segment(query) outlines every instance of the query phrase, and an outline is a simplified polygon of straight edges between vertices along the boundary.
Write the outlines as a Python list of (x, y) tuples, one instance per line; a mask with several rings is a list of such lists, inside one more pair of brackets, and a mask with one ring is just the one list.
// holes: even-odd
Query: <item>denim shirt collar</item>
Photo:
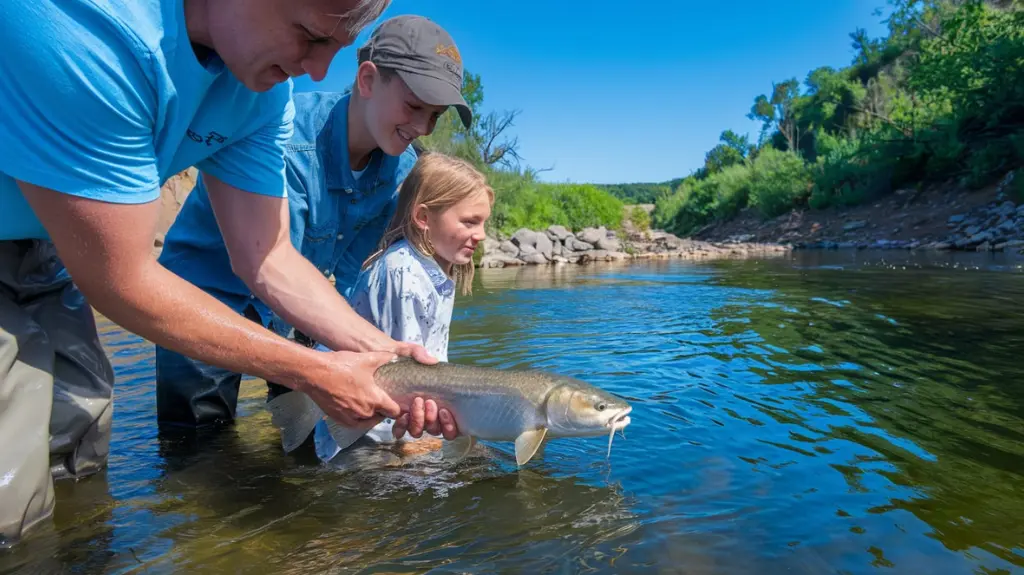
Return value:
[[(387, 157), (379, 147), (371, 152), (369, 161), (362, 177), (357, 181), (352, 173), (348, 147), (348, 116), (351, 93), (346, 93), (333, 108), (328, 137), (330, 142), (325, 172), (328, 189), (344, 189), (351, 190), (362, 189), (370, 191), (377, 189), (379, 177), (382, 171), (383, 163)], [(373, 185), (366, 185), (371, 177)]]
[(407, 247), (409, 251), (420, 263), (430, 279), (433, 286), (439, 295), (446, 297), (454, 295), (455, 281), (446, 274), (434, 258), (421, 253), (412, 243), (403, 238), (397, 242)]

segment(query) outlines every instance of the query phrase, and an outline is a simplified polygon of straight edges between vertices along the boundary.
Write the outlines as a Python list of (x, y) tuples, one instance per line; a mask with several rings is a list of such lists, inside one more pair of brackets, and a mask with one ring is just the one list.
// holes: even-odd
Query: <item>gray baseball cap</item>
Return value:
[(421, 16), (405, 15), (388, 19), (375, 29), (367, 43), (358, 50), (359, 63), (368, 60), (377, 65), (393, 69), (420, 100), (432, 105), (456, 107), (463, 124), (468, 129), (472, 123), (472, 113), (461, 93), (463, 81), (463, 66), (461, 56), (451, 36), (441, 27), (429, 19)]

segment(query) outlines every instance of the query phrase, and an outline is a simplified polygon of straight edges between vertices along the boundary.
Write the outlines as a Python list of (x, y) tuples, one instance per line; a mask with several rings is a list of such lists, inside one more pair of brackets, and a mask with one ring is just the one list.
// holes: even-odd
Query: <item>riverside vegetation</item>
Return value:
[(890, 3), (887, 38), (870, 39), (862, 29), (850, 34), (856, 55), (850, 66), (837, 70), (827, 66), (810, 71), (802, 85), (794, 77), (774, 84), (769, 94), (756, 96), (748, 116), (763, 123), (757, 144), (729, 130), (722, 133), (721, 142), (707, 153), (703, 167), (685, 178), (666, 183), (617, 187), (633, 197), (655, 202), (653, 224), (679, 234), (703, 238), (753, 238), (791, 243), (797, 247), (873, 247), (996, 248), (1021, 239), (1021, 222), (1015, 209), (1024, 201), (1024, 177), (1018, 177), (1024, 160), (1024, 12), (1020, 1), (897, 0)]

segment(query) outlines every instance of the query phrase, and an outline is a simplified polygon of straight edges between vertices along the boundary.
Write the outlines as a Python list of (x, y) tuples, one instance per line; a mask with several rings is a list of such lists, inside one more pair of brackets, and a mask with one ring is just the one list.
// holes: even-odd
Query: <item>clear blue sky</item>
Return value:
[[(770, 92), (772, 82), (796, 76), (802, 83), (809, 71), (821, 65), (848, 66), (853, 56), (849, 33), (862, 26), (873, 38), (883, 34), (886, 27), (874, 10), (885, 7), (885, 0), (790, 0), (774, 3), (741, 0), (701, 2), (678, 0), (618, 2), (599, 0), (521, 0), (513, 3), (484, 0), (394, 0), (382, 18), (413, 12), (431, 18), (447, 29), (459, 47), (466, 69), (481, 75), (484, 91), (483, 111), (520, 109), (515, 129), (526, 164), (536, 168), (554, 168), (539, 175), (544, 180), (604, 183), (662, 181), (688, 174), (702, 164), (705, 152), (716, 144), (720, 133), (727, 128), (756, 137), (760, 126), (745, 118), (756, 95)], [(341, 90), (351, 83), (355, 68), (355, 47), (365, 42), (369, 29), (359, 36), (354, 46), (338, 54), (324, 82), (314, 83), (307, 76), (296, 80), (296, 91)]]

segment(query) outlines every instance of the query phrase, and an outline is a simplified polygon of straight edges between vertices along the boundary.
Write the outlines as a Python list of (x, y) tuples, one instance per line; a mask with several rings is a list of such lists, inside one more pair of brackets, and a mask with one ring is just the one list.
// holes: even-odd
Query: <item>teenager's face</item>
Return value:
[(336, 14), (346, 14), (358, 4), (358, 0), (206, 0), (206, 19), (211, 46), (235, 77), (249, 89), (259, 92), (265, 91), (289, 78), (308, 74), (312, 80), (319, 81), (324, 78), (331, 62), (340, 49), (351, 45), (355, 39), (346, 30), (345, 20)]
[(446, 209), (440, 211), (428, 210), (422, 205), (417, 221), (428, 230), (430, 241), (434, 249), (435, 257), (442, 265), (449, 264), (459, 265), (471, 262), (478, 243), (484, 240), (485, 236), (484, 226), (491, 213), (491, 204), (488, 196), (484, 191), (467, 197)]
[(372, 63), (366, 62), (361, 65), (357, 77), (360, 96), (366, 101), (365, 116), (367, 128), (379, 148), (388, 155), (395, 156), (402, 154), (415, 138), (432, 134), (439, 117), (448, 107), (428, 104), (417, 98), (399, 76), (393, 75), (385, 81)]

